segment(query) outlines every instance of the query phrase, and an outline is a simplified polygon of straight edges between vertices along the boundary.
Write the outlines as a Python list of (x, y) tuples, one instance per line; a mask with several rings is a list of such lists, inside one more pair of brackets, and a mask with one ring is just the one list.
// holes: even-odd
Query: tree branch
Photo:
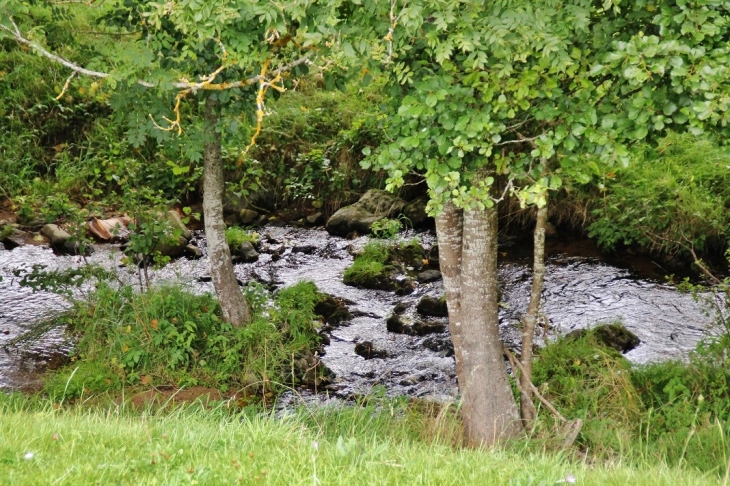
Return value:
[[(49, 51), (37, 43), (30, 40), (23, 36), (12, 16), (7, 15), (11, 27), (0, 23), (0, 29), (10, 34), (16, 42), (28, 46), (40, 54), (66, 67), (79, 74), (102, 79), (110, 77), (109, 73), (91, 70), (82, 67)], [(267, 82), (267, 78), (262, 74), (246, 79), (228, 83), (212, 84), (212, 80), (228, 66), (223, 65), (212, 74), (195, 83), (185, 80), (181, 80), (172, 84), (174, 88), (195, 92), (199, 90), (225, 90), (248, 86), (261, 82)], [(270, 72), (269, 75), (274, 78), (302, 64), (309, 62), (314, 53), (310, 52), (301, 58)], [(140, 79), (135, 83), (147, 88), (153, 88), (154, 84)]]
[[(33, 49), (42, 55), (78, 73), (93, 77), (102, 78), (107, 78), (111, 74), (86, 69), (76, 64), (50, 52), (38, 44), (22, 36), (20, 31), (12, 16), (7, 16), (12, 26), (12, 29), (6, 25), (0, 24), (0, 30), (3, 30), (11, 34), (16, 41)], [(147, 87), (152, 87), (153, 85), (149, 83), (146, 83)]]

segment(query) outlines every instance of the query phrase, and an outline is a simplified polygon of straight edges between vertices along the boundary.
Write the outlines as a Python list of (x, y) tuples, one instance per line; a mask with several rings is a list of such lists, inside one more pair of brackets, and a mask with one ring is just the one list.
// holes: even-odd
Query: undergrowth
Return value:
[(79, 340), (71, 357), (71, 365), (51, 375), (47, 382), (46, 391), (50, 396), (70, 398), (116, 391), (128, 385), (157, 386), (203, 386), (239, 392), (244, 395), (276, 394), (285, 387), (299, 384), (304, 380), (321, 381), (323, 370), (311, 354), (319, 347), (318, 320), (313, 308), (323, 297), (312, 282), (304, 282), (280, 291), (273, 299), (259, 286), (249, 286), (247, 290), (254, 317), (248, 325), (236, 328), (222, 320), (218, 302), (211, 295), (196, 295), (177, 287), (152, 287), (148, 292), (136, 292), (129, 285), (117, 288), (102, 282), (88, 299), (75, 302), (72, 309), (58, 318), (57, 324), (66, 324), (68, 331)]
[[(611, 460), (620, 459), (637, 463), (663, 461), (667, 463), (723, 476), (729, 473), (730, 447), (727, 438), (730, 431), (730, 363), (728, 359), (730, 340), (727, 336), (701, 343), (687, 362), (670, 361), (633, 367), (620, 353), (603, 345), (593, 331), (575, 339), (561, 339), (539, 350), (535, 360), (533, 380), (547, 399), (568, 419), (582, 418), (584, 425), (578, 439), (578, 446), (592, 456)], [(547, 410), (541, 410), (541, 421), (535, 431), (538, 437), (553, 427), (554, 419)]]
[(648, 148), (636, 156), (629, 167), (607, 170), (605, 189), (593, 214), (593, 221), (588, 228), (590, 236), (596, 238), (601, 246), (614, 249), (618, 244), (635, 245), (667, 253), (673, 253), (690, 248), (700, 251), (713, 251), (722, 253), (730, 237), (730, 169), (730, 150), (708, 140), (688, 135), (671, 134), (660, 142), (656, 149)]

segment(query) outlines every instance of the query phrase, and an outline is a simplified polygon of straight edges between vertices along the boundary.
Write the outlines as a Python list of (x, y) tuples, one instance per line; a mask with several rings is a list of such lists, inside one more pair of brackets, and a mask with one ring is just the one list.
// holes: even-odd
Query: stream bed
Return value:
[[(422, 336), (396, 334), (386, 331), (386, 321), (397, 304), (407, 307), (404, 315), (415, 318), (415, 305), (425, 295), (440, 297), (444, 291), (440, 281), (417, 286), (414, 293), (402, 297), (386, 291), (357, 289), (342, 284), (342, 272), (352, 263), (351, 248), (363, 245), (367, 239), (348, 240), (328, 235), (323, 229), (305, 229), (289, 227), (267, 227), (261, 230), (262, 250), (258, 262), (235, 265), (237, 276), (244, 282), (254, 279), (275, 286), (287, 286), (302, 280), (312, 280), (322, 291), (347, 300), (354, 317), (351, 323), (334, 329), (322, 360), (335, 374), (334, 382), (324, 390), (331, 395), (343, 397), (371, 392), (376, 385), (383, 385), (389, 395), (405, 395), (444, 400), (456, 395), (456, 381), (448, 331)], [(625, 356), (634, 363), (685, 358), (707, 331), (713, 319), (706, 315), (702, 304), (663, 282), (663, 271), (649, 260), (628, 258), (608, 260), (588, 241), (548, 240), (547, 249), (548, 258), (543, 301), (544, 323), (541, 336), (547, 338), (603, 323), (620, 322), (639, 337), (642, 343)], [(58, 295), (21, 288), (11, 271), (40, 264), (57, 269), (83, 265), (84, 259), (73, 256), (57, 256), (47, 247), (28, 245), (0, 252), (0, 390), (33, 390), (39, 387), (42, 371), (62, 365), (71, 346), (60, 329), (49, 332), (29, 347), (7, 346), (10, 341), (44, 318), (68, 307), (68, 302)], [(509, 242), (500, 246), (500, 277), (503, 305), (500, 314), (500, 325), (503, 339), (508, 346), (516, 347), (520, 339), (516, 325), (527, 306), (531, 282), (531, 247), (529, 243)], [(150, 273), (153, 282), (174, 282), (186, 285), (196, 292), (210, 292), (208, 259), (197, 260), (180, 259)], [(120, 280), (135, 284), (138, 278), (129, 268), (121, 266), (121, 253), (115, 245), (98, 245), (88, 261), (117, 269)], [(356, 344), (366, 341), (385, 354), (383, 358), (365, 359), (354, 352)], [(417, 237), (427, 249), (436, 242), (434, 235), (428, 232), (407, 234), (405, 238)], [(204, 241), (199, 235), (197, 243), (204, 250)]]

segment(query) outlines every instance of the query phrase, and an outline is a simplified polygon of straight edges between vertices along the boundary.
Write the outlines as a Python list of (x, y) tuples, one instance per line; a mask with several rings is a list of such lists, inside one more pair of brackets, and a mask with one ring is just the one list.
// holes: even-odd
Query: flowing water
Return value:
[[(406, 317), (416, 319), (415, 306), (423, 295), (439, 297), (443, 291), (441, 282), (419, 285), (413, 294), (403, 297), (384, 291), (355, 289), (342, 284), (343, 270), (353, 262), (349, 249), (364, 245), (364, 239), (350, 240), (329, 236), (324, 230), (269, 227), (262, 230), (262, 251), (258, 263), (235, 265), (236, 273), (243, 282), (254, 279), (276, 286), (287, 286), (302, 280), (313, 280), (322, 291), (347, 300), (355, 317), (350, 324), (334, 329), (322, 360), (337, 376), (326, 392), (336, 396), (367, 393), (377, 385), (383, 385), (389, 394), (448, 399), (456, 394), (454, 365), (447, 332), (421, 336), (395, 334), (387, 332), (385, 321), (399, 302), (407, 305)], [(548, 244), (548, 263), (543, 298), (544, 332), (548, 337), (601, 323), (621, 322), (641, 339), (641, 344), (626, 356), (635, 363), (685, 357), (707, 331), (712, 320), (692, 298), (663, 283), (663, 273), (647, 259), (606, 261), (590, 242), (575, 241), (568, 244), (551, 240)], [(0, 390), (38, 388), (41, 372), (61, 364), (72, 344), (66, 341), (61, 330), (53, 330), (29, 347), (6, 346), (12, 339), (52, 313), (65, 309), (70, 304), (61, 297), (45, 292), (34, 293), (19, 286), (12, 270), (42, 263), (52, 270), (83, 265), (83, 260), (78, 257), (54, 255), (49, 248), (24, 245), (11, 251), (0, 249), (0, 367)], [(519, 332), (515, 326), (529, 299), (531, 267), (529, 244), (511, 243), (500, 248), (500, 275), (503, 305), (499, 321), (503, 338), (510, 347), (518, 344)], [(212, 291), (207, 258), (194, 261), (181, 259), (150, 273), (154, 282), (181, 282), (197, 292)], [(100, 244), (88, 261), (117, 269), (121, 280), (135, 283), (138, 278), (122, 265), (118, 247)], [(354, 352), (355, 344), (365, 340), (386, 354), (385, 358), (364, 359)], [(416, 235), (427, 248), (435, 242), (432, 234)]]

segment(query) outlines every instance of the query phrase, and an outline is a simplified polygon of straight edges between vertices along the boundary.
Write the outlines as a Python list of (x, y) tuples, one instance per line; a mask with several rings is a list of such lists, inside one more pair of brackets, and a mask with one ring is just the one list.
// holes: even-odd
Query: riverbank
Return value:
[[(16, 486), (118, 484), (320, 484), (432, 484), (437, 485), (490, 484), (555, 484), (659, 486), (725, 484), (717, 477), (655, 463), (652, 459), (612, 463), (593, 463), (557, 452), (538, 451), (523, 442), (488, 451), (457, 448), (449, 443), (456, 439), (447, 414), (430, 417), (404, 405), (376, 412), (373, 407), (302, 409), (285, 417), (247, 413), (232, 413), (222, 404), (207, 410), (195, 405), (166, 412), (139, 412), (123, 408), (55, 408), (49, 403), (30, 403), (0, 395), (0, 433), (5, 439), (0, 446), (0, 483)], [(638, 444), (633, 447), (641, 457)]]

